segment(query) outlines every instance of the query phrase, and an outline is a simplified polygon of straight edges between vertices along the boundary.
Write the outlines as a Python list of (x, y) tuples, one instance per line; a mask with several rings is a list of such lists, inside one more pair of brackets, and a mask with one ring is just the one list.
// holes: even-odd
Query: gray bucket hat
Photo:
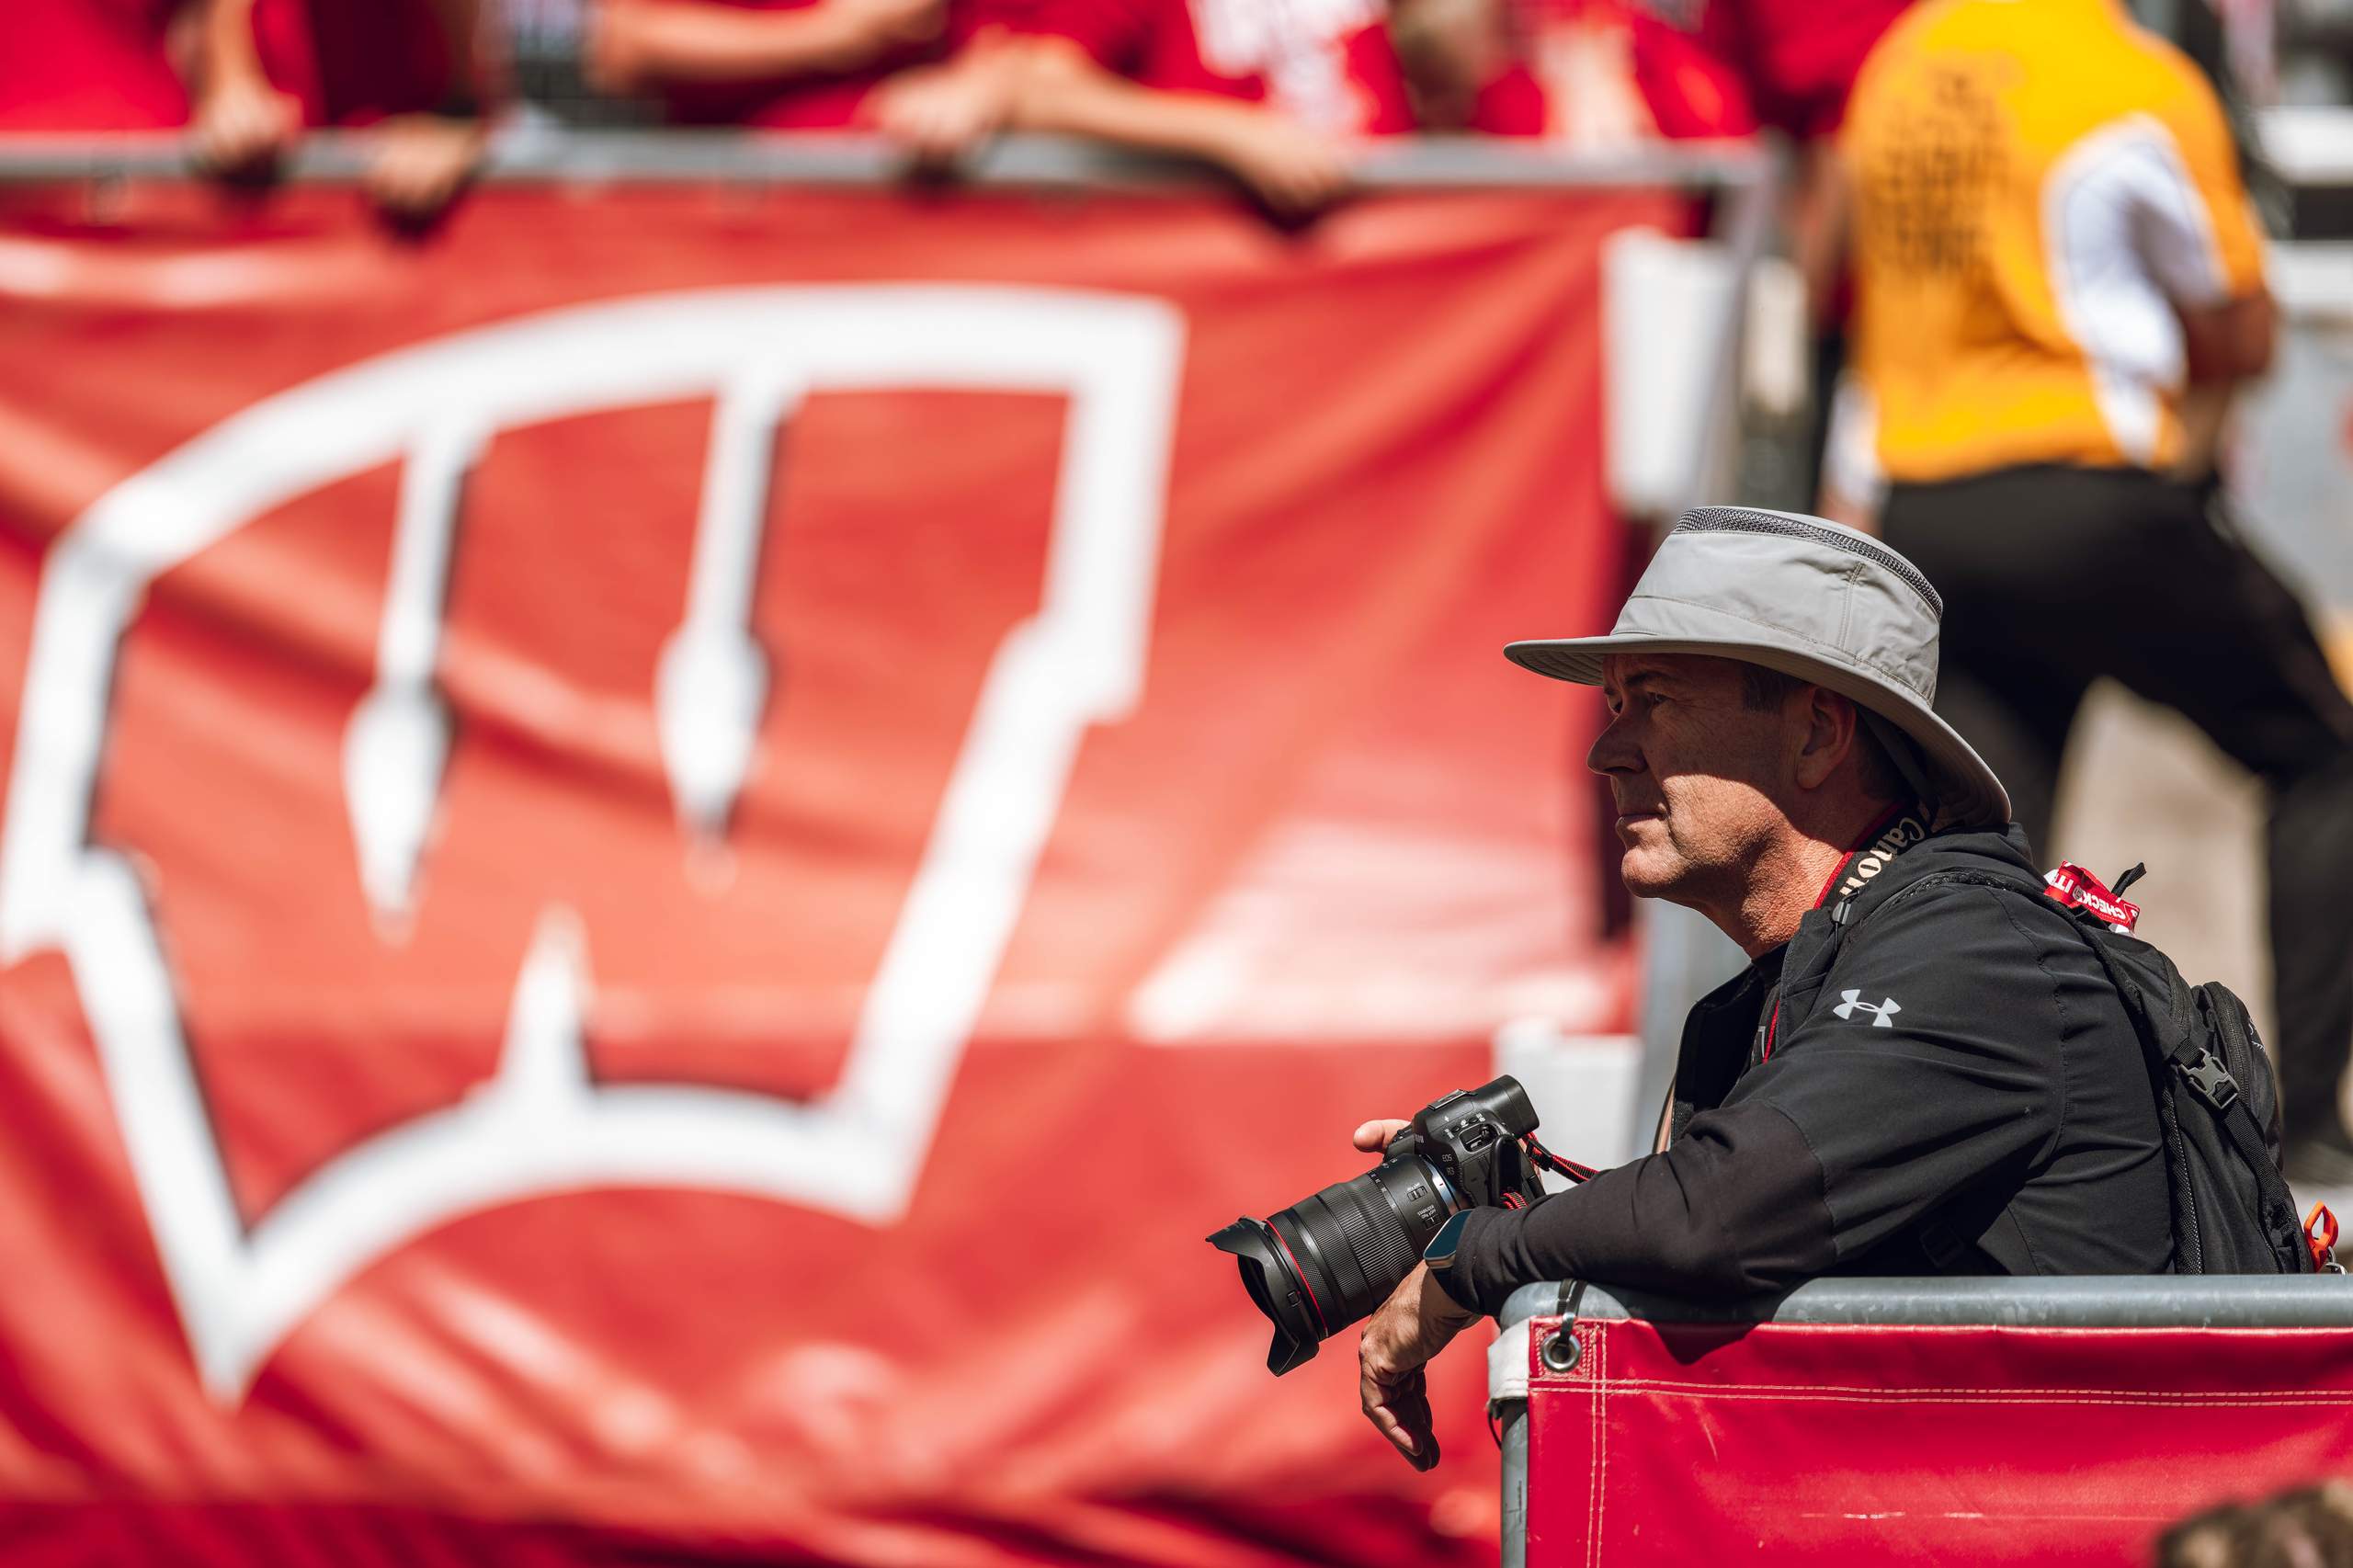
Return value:
[(1899, 741), (1889, 748), (1948, 826), (1989, 826), (2007, 824), (2011, 807), (2001, 782), (1968, 743), (1934, 712), (1942, 599), (1922, 573), (1904, 557), (1869, 535), (1813, 517), (1745, 508), (1703, 507), (1688, 512), (1664, 540), (1607, 636), (1512, 642), (1506, 656), (1538, 674), (1586, 685), (1599, 685), (1604, 655), (1623, 651), (1707, 654), (1757, 664), (1844, 695), (1909, 740), (1917, 752), (1907, 758)]

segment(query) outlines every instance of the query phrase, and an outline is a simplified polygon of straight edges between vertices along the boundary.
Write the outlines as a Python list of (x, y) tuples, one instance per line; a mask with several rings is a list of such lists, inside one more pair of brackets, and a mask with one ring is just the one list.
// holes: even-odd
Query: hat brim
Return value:
[(1755, 664), (1841, 694), (1897, 727), (1918, 745), (1930, 782), (1939, 790), (1938, 816), (1948, 826), (2001, 827), (2011, 821), (2010, 801), (2000, 780), (1969, 744), (1928, 707), (1906, 691), (1856, 667), (1819, 658), (1782, 646), (1736, 639), (1679, 638), (1631, 632), (1586, 638), (1514, 642), (1504, 649), (1506, 657), (1534, 673), (1582, 685), (1599, 686), (1604, 657), (1614, 653), (1685, 653), (1732, 659)]

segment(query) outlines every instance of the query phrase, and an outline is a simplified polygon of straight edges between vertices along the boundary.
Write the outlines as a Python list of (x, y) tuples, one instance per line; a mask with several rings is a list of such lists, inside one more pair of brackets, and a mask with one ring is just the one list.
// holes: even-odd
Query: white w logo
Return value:
[[(839, 286), (711, 290), (558, 311), (381, 357), (260, 402), (112, 489), (61, 535), (44, 564), (0, 858), (0, 962), (63, 948), (93, 1030), (150, 1222), (201, 1375), (219, 1398), (237, 1398), (269, 1349), (347, 1276), (406, 1239), (460, 1213), (586, 1185), (672, 1185), (744, 1190), (885, 1224), (904, 1210), (957, 1064), (1023, 903), (1086, 730), (1128, 714), (1141, 694), (1183, 326), (1155, 301), (1019, 289)], [(314, 1172), (249, 1231), (242, 1224), (188, 1053), (173, 979), (140, 880), (123, 854), (87, 840), (119, 642), (151, 581), (287, 500), (387, 461), (405, 464), (373, 687), (346, 731), (345, 781), (362, 885), (380, 915), (396, 917), (409, 905), (437, 811), (452, 725), (434, 677), (462, 490), (475, 456), (496, 431), (584, 413), (699, 396), (716, 399), (688, 598), (653, 680), (663, 762), (681, 824), (697, 835), (721, 835), (751, 759), (768, 671), (750, 631), (751, 589), (778, 429), (809, 390), (938, 386), (1065, 393), (1070, 404), (1039, 612), (1011, 629), (993, 656), (909, 892), (864, 1001), (839, 1083), (809, 1105), (703, 1085), (594, 1085), (585, 1073), (580, 1029), (590, 982), (575, 915), (551, 903), (517, 981), (498, 1075), (469, 1098), (353, 1146)]]

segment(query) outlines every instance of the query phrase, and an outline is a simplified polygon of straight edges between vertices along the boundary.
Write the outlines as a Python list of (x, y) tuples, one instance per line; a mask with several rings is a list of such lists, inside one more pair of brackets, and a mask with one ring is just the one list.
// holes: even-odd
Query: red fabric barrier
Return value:
[(0, 1533), (36, 1560), (401, 1560), (614, 1561), (634, 1551), (872, 1563), (1483, 1562), (1494, 1552), (1495, 1473), (1474, 1354), (1436, 1374), (1449, 1465), (1426, 1478), (1399, 1464), (1357, 1414), (1351, 1340), (1279, 1384), (1263, 1371), (1265, 1327), (1204, 1234), (1348, 1173), (1347, 1128), (1489, 1076), (1495, 1028), (1527, 1015), (1596, 1032), (1627, 1026), (1627, 955), (1598, 937), (1583, 699), (1509, 669), (1503, 641), (1597, 624), (1608, 589), (1597, 426), (1597, 246), (1610, 228), (1668, 215), (1663, 199), (1485, 196), (1364, 201), (1290, 238), (1216, 200), (817, 194), (733, 188), (483, 189), (422, 245), (381, 234), (349, 192), (303, 188), (247, 207), (196, 188), (0, 195)]
[[(2149, 1563), (2157, 1535), (2185, 1516), (2229, 1500), (2252, 1500), (2340, 1471), (2353, 1451), (2353, 1329), (2072, 1329), (1985, 1326), (1667, 1325), (1620, 1320), (1578, 1322), (1576, 1366), (1555, 1373), (1531, 1351), (1528, 1562), (1531, 1567), (1630, 1561), (1809, 1563), (1845, 1562)], [(1560, 1321), (1538, 1319), (1530, 1344), (1540, 1346)]]

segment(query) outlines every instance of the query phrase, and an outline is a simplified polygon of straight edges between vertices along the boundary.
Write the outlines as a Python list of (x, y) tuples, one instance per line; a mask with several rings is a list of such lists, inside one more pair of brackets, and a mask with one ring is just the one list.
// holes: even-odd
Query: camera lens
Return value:
[(1236, 1256), (1245, 1290), (1276, 1327), (1267, 1366), (1280, 1374), (1312, 1358), (1319, 1342), (1367, 1315), (1397, 1288), (1454, 1205), (1453, 1196), (1438, 1172), (1418, 1157), (1404, 1156), (1385, 1161), (1370, 1172), (1329, 1187), (1263, 1221), (1243, 1219), (1208, 1238), (1214, 1245)]

